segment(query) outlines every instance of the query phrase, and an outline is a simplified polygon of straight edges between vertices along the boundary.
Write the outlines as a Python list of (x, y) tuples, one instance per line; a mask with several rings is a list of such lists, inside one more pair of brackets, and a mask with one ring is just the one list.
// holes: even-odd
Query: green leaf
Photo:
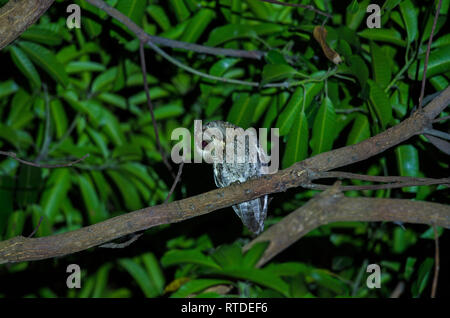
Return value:
[(154, 110), (155, 120), (159, 120), (176, 117), (183, 114), (185, 110), (182, 106), (177, 103), (178, 104), (167, 104), (163, 106), (160, 106)]
[(228, 245), (223, 245), (219, 246), (216, 250), (211, 256), (215, 262), (223, 268), (229, 268), (227, 269), (233, 268), (242, 267), (243, 258), (241, 246), (236, 243)]
[(100, 267), (96, 274), (96, 279), (95, 286), (93, 291), (92, 298), (98, 298), (103, 297), (108, 281), (109, 271), (111, 270), (112, 266), (111, 264), (107, 263)]
[(413, 283), (411, 292), (415, 298), (419, 297), (422, 293), (427, 285), (429, 278), (432, 274), (432, 269), (434, 264), (434, 260), (431, 258), (427, 258), (420, 266), (418, 270), (418, 276), (417, 280)]
[(288, 298), (289, 294), (289, 285), (280, 278), (274, 275), (272, 271), (264, 270), (266, 269), (244, 268), (234, 268), (230, 269), (225, 269), (219, 272), (228, 276), (251, 281), (265, 287), (271, 288), (279, 292)]
[(118, 188), (124, 201), (126, 209), (133, 211), (142, 208), (142, 203), (136, 188), (133, 183), (121, 173), (117, 171), (111, 171), (113, 170), (107, 172)]
[(411, 43), (417, 38), (418, 30), (417, 12), (416, 11), (413, 4), (410, 0), (405, 0), (400, 3), (400, 11), (404, 20), (408, 37), (408, 42)]
[(63, 39), (61, 35), (55, 30), (51, 28), (33, 25), (22, 33), (20, 37), (21, 39), (39, 43), (47, 45), (60, 45)]
[(410, 278), (414, 271), (414, 267), (416, 263), (417, 259), (417, 258), (412, 257), (408, 257), (406, 261), (404, 273), (404, 276), (405, 280), (409, 281)]
[(286, 64), (266, 64), (263, 69), (262, 76), (262, 81), (261, 85), (263, 85), (270, 82), (281, 81), (290, 78), (294, 77), (294, 76), (299, 74), (296, 69)]
[(431, 44), (431, 48), (433, 49), (438, 47), (450, 45), (450, 34), (446, 34), (439, 37), (439, 38), (435, 40), (433, 38), (433, 43)]
[(271, 64), (287, 64), (287, 63), (283, 55), (279, 51), (275, 50), (270, 50), (265, 56), (266, 61)]
[(346, 24), (349, 29), (354, 30), (358, 29), (361, 23), (364, 19), (367, 13), (366, 14), (366, 9), (369, 3), (369, 0), (366, 0), (362, 1), (358, 6), (358, 2), (355, 0), (350, 3), (350, 4), (351, 5), (347, 6), (346, 15)]
[(24, 211), (18, 210), (19, 211), (15, 211), (9, 216), (8, 223), (6, 228), (6, 232), (5, 239), (8, 239), (23, 234), (23, 230), (25, 222), (25, 217), (26, 215)]
[(302, 109), (307, 107), (307, 105), (303, 106), (304, 101), (303, 98), (304, 94), (307, 94), (302, 86), (296, 88), (289, 101), (287, 105), (281, 113), (278, 118), (276, 122), (275, 127), (279, 128), (280, 137), (286, 135), (290, 132), (291, 128), (295, 121), (298, 117), (297, 115)]
[(34, 119), (34, 114), (31, 110), (33, 103), (33, 97), (28, 94), (25, 90), (19, 89), (17, 93), (14, 96), (11, 103), (11, 110), (8, 116), (6, 123), (10, 127), (18, 130), (26, 127), (29, 122)]
[(11, 56), (13, 61), (18, 68), (31, 82), (34, 86), (39, 87), (41, 86), (41, 80), (39, 74), (33, 64), (24, 52), (15, 45), (12, 45), (10, 48)]
[(103, 210), (103, 206), (100, 203), (97, 193), (91, 180), (87, 172), (82, 174), (78, 175), (78, 181), (79, 187), (81, 191), (81, 195), (83, 199), (86, 211), (89, 218), (90, 223), (93, 224), (104, 220), (105, 216), (106, 216)]
[(414, 231), (408, 229), (406, 230), (400, 227), (396, 227), (394, 231), (393, 245), (393, 249), (394, 253), (396, 253), (400, 254), (406, 251), (408, 247), (409, 247), (415, 244), (417, 240), (417, 237)]
[(148, 170), (149, 168), (139, 163), (135, 162), (127, 162), (122, 165), (121, 166), (120, 168), (127, 172), (132, 176), (138, 179), (144, 183), (149, 189), (155, 189), (156, 185), (156, 183), (153, 179), (149, 174)]
[(294, 118), (293, 126), (290, 132), (287, 137), (287, 144), (282, 163), (283, 168), (287, 168), (296, 162), (300, 161), (306, 158), (308, 154), (308, 142), (309, 140), (308, 135), (309, 135), (307, 118), (304, 111), (300, 111)]
[(169, 297), (176, 298), (185, 298), (191, 295), (202, 291), (208, 288), (213, 286), (225, 284), (228, 285), (233, 283), (228, 280), (212, 279), (195, 279), (189, 281), (184, 284), (174, 293)]
[(40, 205), (42, 206), (44, 214), (52, 221), (54, 220), (61, 207), (62, 203), (68, 192), (71, 187), (70, 169), (56, 169), (52, 171), (48, 180), (46, 183), (46, 189), (43, 194), (40, 201)]
[(330, 272), (326, 270), (320, 269), (314, 269), (311, 274), (311, 276), (315, 281), (318, 285), (322, 286), (332, 291), (338, 295), (346, 295), (348, 292), (348, 286), (342, 281), (332, 276)]
[(206, 9), (202, 9), (193, 17), (192, 17), (181, 38), (182, 41), (196, 43), (198, 40), (215, 16), (214, 10)]
[(210, 257), (204, 255), (201, 251), (194, 249), (190, 250), (170, 250), (164, 254), (164, 255), (161, 259), (161, 264), (165, 267), (186, 263), (189, 263), (206, 266), (211, 268), (220, 269), (221, 267)]
[(239, 62), (239, 59), (233, 58), (224, 58), (220, 60), (219, 60), (213, 64), (208, 73), (214, 76), (221, 77), (225, 74), (225, 72), (231, 69), (235, 64)]
[(97, 76), (92, 85), (92, 92), (95, 92), (104, 91), (111, 88), (114, 82), (117, 78), (117, 67), (114, 67), (109, 69)]
[(312, 128), (312, 137), (310, 143), (312, 151), (313, 150), (311, 155), (313, 156), (317, 154), (331, 150), (334, 141), (337, 136), (336, 132), (336, 114), (332, 102), (327, 96), (323, 101), (315, 118), (313, 127)]
[(67, 64), (65, 69), (68, 74), (84, 72), (100, 72), (105, 70), (105, 66), (99, 63), (88, 61), (72, 61)]
[[(446, 73), (450, 71), (450, 59), (448, 58), (450, 55), (450, 45), (446, 45), (438, 48), (430, 52), (428, 64), (427, 69), (427, 79), (435, 75), (442, 74)], [(417, 67), (417, 61), (415, 61), (408, 70), (408, 77), (415, 80), (415, 76)], [(422, 80), (423, 73), (424, 67), (425, 53), (420, 60), (418, 75), (418, 80)]]
[(429, 79), (430, 81), (430, 82), (436, 90), (437, 91), (439, 91), (443, 90), (449, 86), (449, 82), (448, 81), (444, 76), (438, 75), (439, 76), (435, 76)]
[(227, 117), (227, 121), (245, 129), (249, 127), (252, 122), (253, 114), (255, 110), (256, 106), (258, 102), (259, 95), (253, 95), (250, 97), (248, 93), (239, 93), (236, 98), (229, 112)]
[[(420, 238), (425, 239), (429, 239), (434, 240), (435, 238), (434, 227), (430, 226), (425, 232), (421, 234)], [(444, 228), (442, 227), (436, 226), (436, 231), (438, 235), (438, 237), (442, 235), (444, 231)]]
[(126, 109), (127, 105), (127, 102), (125, 98), (119, 95), (111, 93), (105, 92), (106, 93), (102, 93), (97, 96), (97, 99), (107, 104), (109, 104), (117, 107), (122, 109)]
[(384, 28), (378, 29), (371, 29), (367, 28), (357, 34), (360, 36), (367, 39), (377, 41), (390, 43), (401, 46), (405, 46), (406, 42), (402, 39), (402, 37), (400, 33), (393, 29), (382, 29)]
[(257, 34), (253, 29), (243, 25), (237, 24), (230, 24), (218, 27), (209, 33), (209, 38), (205, 45), (210, 46), (217, 46), (231, 40), (235, 40), (240, 38), (251, 37), (255, 37)]
[(386, 0), (386, 1), (383, 6), (383, 9), (387, 11), (388, 12), (394, 9), (402, 0)]
[(19, 86), (12, 80), (8, 80), (4, 82), (1, 82), (0, 85), (0, 98), (2, 98), (2, 99), (7, 96), (14, 93), (18, 90)]
[(379, 85), (373, 81), (369, 80), (370, 90), (370, 101), (372, 105), (377, 117), (380, 121), (383, 129), (388, 125), (389, 125), (392, 120), (392, 108), (389, 100), (386, 94), (383, 89), (381, 89)]
[(246, 3), (255, 16), (260, 19), (265, 20), (271, 20), (271, 15), (272, 17), (273, 10), (271, 10), (268, 4), (258, 0), (245, 0)]
[(152, 4), (147, 7), (147, 12), (154, 21), (160, 26), (163, 31), (168, 31), (171, 27), (170, 21), (164, 10), (161, 6)]
[(358, 2), (357, 0), (353, 0), (347, 7), (346, 11), (352, 14), (354, 14), (358, 12), (359, 7)]
[(386, 60), (386, 54), (381, 48), (371, 41), (370, 46), (371, 53), (372, 57), (372, 66), (374, 77), (375, 82), (377, 82), (379, 86), (383, 89), (387, 87), (391, 80), (391, 70), (389, 61)]
[[(399, 173), (402, 176), (419, 177), (419, 157), (417, 149), (412, 145), (402, 145), (395, 148), (395, 151)], [(401, 188), (405, 192), (409, 192), (416, 193), (418, 189), (417, 185), (412, 187), (407, 187)]]
[(52, 99), (50, 102), (50, 112), (52, 116), (53, 122), (52, 120), (52, 125), (55, 129), (56, 136), (58, 139), (65, 135), (67, 133), (68, 125), (68, 120), (63, 106), (60, 100), (58, 99)]
[(245, 252), (242, 265), (247, 268), (251, 268), (255, 267), (267, 248), (269, 244), (268, 242), (259, 242), (255, 244), (249, 249), (249, 250)]
[(360, 142), (369, 138), (371, 136), (369, 122), (366, 115), (358, 114), (357, 114), (351, 130), (348, 136), (348, 137), (346, 145), (352, 145)]
[(77, 297), (80, 298), (89, 298), (92, 293), (94, 289), (95, 285), (95, 277), (93, 276), (91, 276), (86, 279), (84, 285), (83, 283), (80, 291)]
[(0, 178), (0, 205), (2, 208), (2, 213), (0, 213), (0, 240), (4, 232), (7, 227), (7, 221), (13, 211), (13, 192), (15, 180), (11, 177), (3, 174)]
[(29, 147), (33, 142), (33, 140), (31, 136), (27, 133), (25, 131), (19, 130), (14, 129), (1, 123), (0, 124), (0, 140), (3, 139), (12, 144), (15, 148), (19, 149), (23, 148), (25, 149)]
[(367, 82), (369, 76), (369, 72), (366, 64), (362, 58), (360, 56), (356, 55), (352, 55), (348, 60), (347, 62), (352, 73), (358, 80), (361, 86), (361, 88), (364, 88)]
[(252, 118), (252, 122), (254, 123), (258, 122), (260, 118), (264, 113), (267, 108), (271, 103), (273, 99), (271, 96), (260, 96), (259, 99), (258, 103), (254, 111), (253, 117)]
[(21, 165), (19, 169), (18, 176), (17, 184), (16, 197), (17, 202), (21, 208), (25, 209), (28, 205), (35, 204), (37, 201), (38, 196), (41, 191), (42, 181), (42, 172), (40, 168), (30, 166), (26, 165)]
[(161, 295), (163, 292), (165, 284), (165, 279), (163, 273), (161, 269), (158, 261), (153, 253), (146, 253), (142, 255), (142, 260), (151, 282), (154, 287), (158, 292), (158, 295)]
[(190, 12), (186, 6), (184, 2), (184, 0), (169, 0), (170, 2), (170, 9), (171, 7), (174, 11), (178, 21), (182, 21), (186, 19), (190, 16)]
[(64, 69), (64, 66), (58, 61), (56, 57), (52, 52), (41, 46), (37, 44), (29, 42), (21, 41), (19, 45), (31, 60), (37, 65), (45, 71), (53, 78), (65, 87), (68, 85), (68, 77)]
[(283, 31), (283, 29), (280, 25), (267, 23), (263, 23), (253, 26), (248, 25), (234, 24), (230, 24), (218, 27), (211, 31), (207, 43), (204, 45), (212, 46), (216, 46), (232, 40), (235, 40), (241, 38), (255, 38), (259, 36), (267, 35)]
[(118, 263), (132, 276), (134, 280), (139, 286), (146, 297), (156, 297), (160, 294), (158, 290), (152, 284), (144, 268), (137, 263), (133, 260), (128, 258), (119, 259)]
[(77, 0), (76, 3), (79, 4), (82, 9), (82, 12), (88, 12), (91, 14), (87, 14), (83, 15), (82, 19), (82, 23), (83, 27), (87, 32), (89, 34), (90, 38), (93, 38), (97, 36), (101, 33), (102, 29), (102, 25), (98, 22), (98, 19), (93, 18), (101, 15), (100, 13), (101, 11), (96, 7), (95, 7), (86, 1), (82, 0)]
[(126, 1), (119, 1), (116, 8), (130, 19), (139, 26), (142, 26), (142, 22), (145, 11), (146, 2), (145, 1), (137, 0), (128, 0)]

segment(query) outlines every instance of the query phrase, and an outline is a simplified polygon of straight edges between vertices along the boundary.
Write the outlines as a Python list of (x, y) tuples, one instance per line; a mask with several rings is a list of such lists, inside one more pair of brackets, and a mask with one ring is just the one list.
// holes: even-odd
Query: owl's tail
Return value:
[(264, 229), (264, 221), (266, 217), (267, 213), (268, 196), (267, 195), (260, 198), (238, 204), (233, 206), (234, 210), (241, 220), (246, 227), (252, 232), (258, 236)]

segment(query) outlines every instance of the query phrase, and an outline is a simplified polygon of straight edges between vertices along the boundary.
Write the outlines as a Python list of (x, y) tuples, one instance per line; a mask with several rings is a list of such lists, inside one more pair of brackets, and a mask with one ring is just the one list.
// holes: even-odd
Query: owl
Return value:
[[(215, 183), (217, 187), (225, 187), (237, 182), (241, 183), (251, 178), (260, 176), (266, 173), (267, 169), (266, 160), (267, 156), (257, 140), (256, 131), (249, 129), (245, 131), (241, 128), (227, 122), (221, 121), (213, 121), (203, 125), (202, 129), (203, 133), (203, 140), (200, 146), (196, 144), (197, 151), (199, 151), (207, 162), (212, 163)], [(245, 226), (256, 235), (262, 232), (264, 228), (264, 221), (267, 215), (268, 201), (268, 195), (259, 198), (231, 206)]]

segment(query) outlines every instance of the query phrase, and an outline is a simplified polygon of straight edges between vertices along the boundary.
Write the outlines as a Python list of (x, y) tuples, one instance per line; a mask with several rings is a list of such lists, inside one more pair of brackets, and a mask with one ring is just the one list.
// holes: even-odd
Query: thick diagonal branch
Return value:
[[(242, 202), (248, 201), (266, 194), (281, 192), (289, 188), (296, 187), (309, 183), (311, 175), (318, 171), (326, 171), (354, 163), (363, 160), (380, 153), (400, 143), (417, 134), (422, 133), (424, 129), (430, 126), (433, 120), (450, 102), (450, 88), (447, 88), (421, 111), (416, 113), (401, 123), (373, 137), (354, 145), (341, 148), (317, 155), (271, 175), (266, 175), (260, 178), (218, 189), (199, 195), (170, 203), (147, 208), (132, 212), (74, 231), (47, 237), (33, 238), (16, 237), (6, 241), (0, 242), (0, 263), (25, 261), (49, 258), (78, 252), (110, 241), (128, 234), (144, 230), (158, 225), (177, 222), (201, 215)], [(447, 222), (450, 218), (447, 214), (442, 217)], [(435, 225), (446, 226), (447, 223), (440, 224)], [(397, 221), (405, 221), (398, 217)]]

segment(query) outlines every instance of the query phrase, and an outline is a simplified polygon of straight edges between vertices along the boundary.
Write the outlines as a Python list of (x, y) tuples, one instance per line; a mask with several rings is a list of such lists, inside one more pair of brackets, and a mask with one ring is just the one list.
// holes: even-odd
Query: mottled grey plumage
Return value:
[[(213, 162), (214, 181), (218, 187), (225, 187), (236, 182), (244, 182), (250, 178), (263, 175), (265, 166), (260, 160), (261, 156), (266, 156), (265, 152), (260, 146), (258, 142), (248, 142), (249, 138), (244, 137), (246, 140), (244, 144), (236, 139), (234, 147), (235, 151), (235, 161), (230, 163), (225, 160), (226, 138), (226, 128), (240, 128), (227, 122), (219, 121), (214, 121), (203, 125), (203, 132), (210, 128), (216, 128), (222, 133), (223, 139), (218, 141), (215, 137), (205, 141), (223, 145), (223, 162)], [(267, 215), (268, 201), (268, 195), (232, 206), (237, 215), (239, 216), (245, 226), (247, 226), (253, 233), (258, 234), (264, 230), (264, 221)], [(238, 149), (244, 150), (245, 146), (245, 158), (241, 158), (243, 163), (238, 163), (237, 160)]]

